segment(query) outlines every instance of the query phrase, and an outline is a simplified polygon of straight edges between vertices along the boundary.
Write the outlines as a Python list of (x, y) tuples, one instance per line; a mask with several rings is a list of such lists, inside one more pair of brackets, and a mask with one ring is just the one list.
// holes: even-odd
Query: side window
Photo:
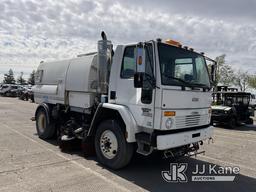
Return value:
[(35, 74), (35, 82), (37, 83), (41, 83), (43, 75), (43, 70), (37, 70)]
[(125, 48), (123, 60), (122, 64), (121, 73), (121, 78), (127, 79), (129, 78), (133, 78), (134, 76), (136, 64), (135, 51), (135, 46), (130, 46)]
[[(154, 71), (153, 56), (153, 52), (152, 45), (149, 45), (147, 51), (146, 57), (145, 60), (146, 66), (145, 71), (147, 75), (144, 77), (145, 79), (143, 83), (144, 85), (142, 89), (141, 100), (142, 103), (149, 104), (152, 102), (152, 96), (153, 92), (151, 83), (148, 81), (152, 81)], [(134, 74), (136, 70), (136, 47), (134, 46), (129, 46), (125, 48), (122, 64), (121, 71), (121, 78), (125, 79), (129, 79), (134, 77)]]
[(197, 76), (196, 81), (199, 82), (205, 82), (209, 81), (208, 76), (204, 74), (207, 74), (208, 72), (206, 67), (205, 66), (205, 62), (203, 58), (202, 57), (198, 57), (195, 59), (197, 75), (196, 78)]
[(145, 58), (146, 65), (145, 72), (152, 77), (153, 77), (154, 70), (153, 57), (153, 51), (151, 43), (150, 45), (148, 45), (146, 52), (146, 60)]

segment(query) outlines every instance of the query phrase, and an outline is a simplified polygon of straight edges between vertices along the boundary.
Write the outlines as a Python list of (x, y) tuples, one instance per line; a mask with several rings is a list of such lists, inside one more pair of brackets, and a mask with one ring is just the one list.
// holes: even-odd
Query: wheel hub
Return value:
[(40, 131), (40, 132), (44, 132), (44, 131), (46, 124), (46, 119), (44, 114), (42, 113), (41, 113), (38, 118), (38, 127)]
[(116, 156), (118, 147), (117, 139), (115, 135), (112, 131), (108, 130), (105, 130), (102, 134), (100, 138), (100, 148), (103, 155), (108, 159), (112, 159)]

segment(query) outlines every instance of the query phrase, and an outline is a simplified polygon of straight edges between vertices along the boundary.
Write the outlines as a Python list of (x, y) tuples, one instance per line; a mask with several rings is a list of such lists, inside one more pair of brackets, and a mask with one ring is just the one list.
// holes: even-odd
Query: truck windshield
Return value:
[(194, 52), (176, 47), (161, 43), (158, 43), (159, 62), (160, 62), (161, 75), (162, 85), (176, 85), (192, 87), (197, 87), (210, 88), (210, 84), (209, 75), (204, 57)]

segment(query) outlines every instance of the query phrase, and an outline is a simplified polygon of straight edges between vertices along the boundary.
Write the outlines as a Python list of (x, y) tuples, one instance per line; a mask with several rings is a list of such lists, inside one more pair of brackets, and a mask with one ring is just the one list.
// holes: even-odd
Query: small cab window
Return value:
[(122, 64), (121, 73), (121, 78), (133, 78), (134, 76), (136, 64), (135, 51), (135, 46), (130, 46), (125, 48), (123, 60)]
[(43, 70), (37, 70), (37, 72), (35, 74), (35, 81), (36, 83), (40, 83), (42, 80), (43, 74)]

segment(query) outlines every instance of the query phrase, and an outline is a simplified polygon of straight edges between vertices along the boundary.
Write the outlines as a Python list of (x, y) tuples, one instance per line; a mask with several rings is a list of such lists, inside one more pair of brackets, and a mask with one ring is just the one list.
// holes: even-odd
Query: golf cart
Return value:
[(229, 88), (226, 86), (218, 86), (217, 88), (218, 92), (213, 92), (212, 117), (211, 121), (213, 125), (214, 123), (221, 124), (225, 124), (229, 126), (231, 128), (235, 128), (236, 125), (240, 125), (242, 123), (249, 124), (253, 124), (253, 119), (249, 117), (253, 115), (251, 107), (249, 107), (249, 105), (251, 94), (246, 92), (240, 92), (235, 88)]

